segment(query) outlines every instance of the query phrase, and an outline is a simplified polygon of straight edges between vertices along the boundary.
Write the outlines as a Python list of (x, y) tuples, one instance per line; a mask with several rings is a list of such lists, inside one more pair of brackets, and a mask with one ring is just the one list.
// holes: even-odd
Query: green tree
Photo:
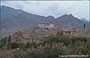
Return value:
[(17, 46), (21, 49), (23, 49), (25, 45), (24, 43), (18, 43), (19, 46)]
[(33, 42), (32, 45), (33, 48), (37, 48), (37, 46), (38, 46), (36, 42)]
[(65, 43), (63, 44), (66, 45), (66, 46), (70, 44), (71, 44), (71, 39), (67, 36), (62, 35), (62, 36), (59, 37), (59, 42)]
[(19, 44), (14, 42), (12, 42), (7, 45), (8, 47), (8, 49), (15, 49), (19, 47)]
[(5, 37), (1, 39), (0, 42), (0, 48), (6, 45), (7, 41), (7, 37)]
[(9, 35), (8, 38), (8, 43), (12, 42), (11, 41), (11, 35)]
[(31, 48), (31, 44), (28, 42), (27, 42), (24, 48), (27, 49), (27, 48)]

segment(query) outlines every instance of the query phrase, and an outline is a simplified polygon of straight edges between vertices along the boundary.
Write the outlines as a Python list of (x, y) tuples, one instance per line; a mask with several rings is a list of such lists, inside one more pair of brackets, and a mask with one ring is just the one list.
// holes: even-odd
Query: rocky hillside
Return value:
[[(13, 42), (18, 42), (18, 43), (21, 43), (22, 42), (22, 43), (32, 42), (32, 40), (38, 43), (42, 42), (43, 40), (45, 40), (45, 38), (47, 38), (48, 36), (53, 36), (59, 33), (62, 33), (69, 36), (74, 36), (74, 37), (90, 37), (89, 35), (90, 35), (90, 30), (87, 31), (76, 31), (75, 29), (62, 29), (62, 28), (53, 28), (53, 29), (47, 29), (47, 28), (32, 28), (32, 29), (28, 29), (28, 30), (22, 30), (22, 31), (18, 31), (18, 32), (16, 32), (12, 35), (12, 40)], [(72, 31), (72, 30), (74, 30)], [(73, 31), (75, 31), (73, 32)]]
[(26, 42), (31, 42), (32, 40), (38, 42), (36, 43), (41, 42), (45, 39), (45, 38), (51, 35), (55, 35), (57, 33), (56, 29), (51, 29), (37, 28), (33, 28), (31, 29), (25, 30), (16, 32), (12, 35), (12, 39), (14, 39), (11, 41), (19, 42), (28, 43)]

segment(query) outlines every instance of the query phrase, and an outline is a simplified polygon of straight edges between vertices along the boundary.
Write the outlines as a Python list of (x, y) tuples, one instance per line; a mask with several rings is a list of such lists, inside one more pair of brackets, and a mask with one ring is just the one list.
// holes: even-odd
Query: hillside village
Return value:
[[(38, 27), (27, 29), (29, 30), (24, 30), (16, 32), (12, 35), (12, 42), (19, 42), (20, 44), (20, 42), (24, 43), (31, 42), (32, 38), (35, 42), (39, 43), (43, 41), (43, 39), (44, 41), (46, 37), (55, 35), (59, 32), (63, 32), (64, 35), (73, 36), (77, 37), (80, 36), (85, 37), (83, 36), (90, 37), (89, 34), (90, 36), (90, 32), (86, 31), (82, 31), (84, 32), (77, 30), (79, 29), (71, 28), (60, 27), (53, 25), (55, 24), (39, 24)], [(84, 33), (85, 32), (87, 33)], [(83, 34), (83, 35), (82, 36), (82, 34)]]

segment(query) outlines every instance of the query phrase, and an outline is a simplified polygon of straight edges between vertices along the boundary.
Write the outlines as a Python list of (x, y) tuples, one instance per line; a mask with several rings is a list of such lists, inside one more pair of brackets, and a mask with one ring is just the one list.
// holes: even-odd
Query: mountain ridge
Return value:
[[(10, 7), (6, 8), (5, 7), (7, 6), (4, 6), (4, 11), (2, 6), (1, 11), (1, 17), (2, 17), (6, 16), (4, 17), (8, 17), (8, 18), (5, 19), (1, 18), (1, 29), (16, 29), (20, 28), (21, 29), (25, 29), (29, 28), (36, 27), (41, 23), (46, 23), (44, 24), (49, 23), (51, 23), (55, 25), (56, 26), (60, 26), (69, 27), (76, 28), (82, 30), (83, 30), (83, 24), (84, 24), (88, 25), (86, 27), (87, 30), (90, 29), (90, 22), (85, 22), (81, 20), (76, 17), (75, 17), (71, 14), (67, 15), (67, 14), (61, 16), (57, 18), (55, 18), (55, 17), (50, 15), (50, 16), (45, 17), (45, 16), (38, 15), (29, 13), (19, 9), (18, 11), (18, 9), (14, 9)], [(12, 12), (10, 10), (11, 8)], [(7, 16), (11, 16), (9, 17)]]

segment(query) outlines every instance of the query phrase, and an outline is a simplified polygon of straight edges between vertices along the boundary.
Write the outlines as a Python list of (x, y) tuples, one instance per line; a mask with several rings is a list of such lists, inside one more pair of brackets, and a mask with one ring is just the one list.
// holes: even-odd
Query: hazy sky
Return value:
[(72, 14), (76, 17), (81, 18), (79, 19), (83, 18), (87, 18), (85, 19), (89, 20), (89, 6), (90, 8), (89, 4), (90, 2), (88, 1), (3, 1), (2, 0), (1, 5), (4, 5), (18, 9), (21, 9), (27, 12), (34, 14), (43, 15), (41, 16), (46, 16), (51, 15), (55, 17), (58, 17), (65, 14)]

